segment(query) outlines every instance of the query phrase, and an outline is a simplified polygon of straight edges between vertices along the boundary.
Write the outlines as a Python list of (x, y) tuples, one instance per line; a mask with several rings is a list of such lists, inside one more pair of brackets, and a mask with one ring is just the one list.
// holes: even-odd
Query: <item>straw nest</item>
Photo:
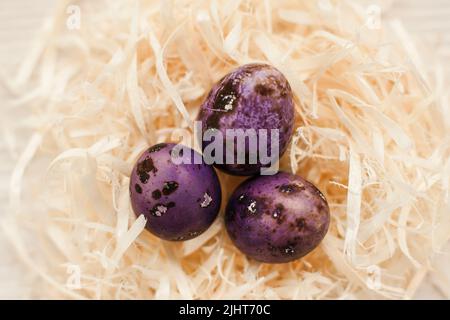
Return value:
[[(22, 260), (37, 277), (33, 287), (37, 296), (51, 298), (283, 298), (410, 298), (433, 265), (433, 257), (450, 238), (449, 194), (450, 174), (450, 112), (442, 74), (431, 60), (423, 61), (414, 43), (397, 21), (377, 21), (377, 7), (368, 8), (360, 1), (268, 1), (233, 0), (125, 1), (81, 1), (78, 8), (63, 3), (45, 27), (42, 36), (9, 85), (19, 95), (14, 103), (28, 109), (22, 122), (32, 128), (33, 133), (13, 172), (10, 195), (11, 203), (8, 218), (3, 221), (3, 229)], [(248, 62), (267, 62), (281, 70), (290, 82), (296, 101), (296, 131), (289, 149), (281, 160), (281, 169), (301, 175), (317, 185), (327, 197), (331, 211), (331, 226), (326, 238), (316, 250), (299, 261), (281, 265), (261, 264), (248, 259), (231, 245), (220, 217), (208, 231), (197, 238), (183, 243), (165, 243), (144, 230), (145, 220), (134, 216), (129, 204), (128, 183), (132, 165), (139, 153), (149, 145), (174, 139), (180, 129), (188, 130), (202, 101), (215, 81), (234, 68)], [(225, 200), (240, 180), (221, 174)]]

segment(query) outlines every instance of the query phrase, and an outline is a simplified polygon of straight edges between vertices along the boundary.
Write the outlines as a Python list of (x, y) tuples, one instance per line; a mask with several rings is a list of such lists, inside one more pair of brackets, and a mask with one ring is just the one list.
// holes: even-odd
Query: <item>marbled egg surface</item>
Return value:
[(194, 153), (201, 159), (200, 155), (193, 150), (185, 147), (184, 152), (176, 154), (191, 164), (177, 164), (172, 161), (172, 151), (175, 144), (162, 143), (154, 146), (145, 151), (138, 159), (132, 171), (130, 181), (130, 192), (132, 208), (136, 215), (144, 215), (147, 219), (146, 228), (161, 239), (177, 241), (192, 239), (202, 233), (213, 223), (219, 211), (221, 202), (221, 187), (216, 173), (213, 167), (203, 163), (199, 164), (194, 163)]
[(315, 248), (323, 239), (328, 229), (330, 219), (329, 208), (325, 197), (313, 184), (298, 176), (282, 172), (275, 175), (254, 177), (243, 182), (231, 196), (226, 209), (225, 224), (229, 235), (234, 244), (246, 255), (258, 261), (270, 263), (282, 263), (292, 261), (305, 255)]
[[(262, 163), (260, 156), (255, 163), (250, 163), (249, 153), (254, 152), (259, 154), (260, 149), (260, 143), (264, 143), (268, 157), (278, 159), (285, 151), (292, 136), (294, 123), (294, 107), (292, 90), (287, 80), (281, 72), (270, 65), (253, 63), (241, 66), (228, 74), (213, 87), (201, 107), (197, 120), (202, 121), (203, 132), (209, 129), (218, 130), (226, 137), (226, 130), (231, 129), (254, 129), (257, 134), (258, 145), (256, 149), (250, 145), (249, 141), (245, 139), (245, 148), (242, 152), (246, 159), (246, 163), (237, 163), (239, 149), (235, 145), (230, 152), (234, 153), (234, 162), (227, 163), (225, 144), (223, 150), (223, 157), (222, 164), (215, 164), (218, 168), (230, 174), (237, 175), (252, 175), (258, 173), (262, 166), (266, 167), (271, 164)], [(271, 148), (273, 142), (270, 138), (272, 129), (278, 130), (278, 137), (274, 142), (278, 144), (278, 152), (272, 155)], [(260, 142), (261, 136), (258, 129), (266, 129), (268, 138)], [(202, 141), (203, 151), (209, 145), (212, 141)]]

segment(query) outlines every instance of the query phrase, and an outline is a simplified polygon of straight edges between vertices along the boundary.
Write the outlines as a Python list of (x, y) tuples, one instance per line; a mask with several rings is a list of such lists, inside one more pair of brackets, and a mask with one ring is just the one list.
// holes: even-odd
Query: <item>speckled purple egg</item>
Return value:
[[(287, 80), (281, 72), (270, 65), (253, 63), (241, 66), (225, 76), (212, 88), (202, 105), (197, 119), (202, 122), (202, 130), (204, 134), (208, 129), (219, 130), (223, 137), (227, 137), (227, 129), (240, 129), (244, 130), (252, 129), (256, 131), (256, 137), (258, 141), (256, 149), (245, 136), (245, 148), (237, 149), (238, 138), (230, 137), (234, 144), (229, 150), (234, 157), (233, 161), (227, 161), (225, 143), (223, 149), (223, 156), (220, 162), (214, 162), (218, 168), (230, 174), (237, 175), (252, 175), (258, 173), (262, 167), (268, 167), (284, 153), (292, 136), (294, 123), (294, 107), (292, 90)], [(278, 130), (278, 136), (274, 140), (278, 146), (278, 151), (274, 148), (272, 153), (272, 130)], [(261, 137), (260, 129), (266, 129), (269, 140)], [(210, 141), (202, 140), (203, 150), (205, 154), (205, 149), (215, 138)], [(252, 162), (250, 154), (255, 152), (257, 160)], [(261, 154), (271, 159), (270, 164), (267, 160), (262, 161)], [(238, 161), (239, 154), (245, 158), (245, 162)], [(265, 145), (267, 152), (261, 150), (260, 145)]]
[(282, 172), (269, 176), (262, 176), (251, 178), (243, 182), (235, 191), (228, 202), (225, 219), (226, 228), (231, 239), (238, 248), (249, 257), (262, 262), (271, 263), (283, 263), (292, 261), (305, 255), (318, 246), (328, 230), (330, 218), (328, 204), (322, 193), (311, 183), (300, 177)]
[[(173, 152), (175, 144), (163, 143), (154, 146), (145, 151), (138, 159), (131, 173), (130, 186), (131, 205), (136, 216), (143, 215), (147, 218), (146, 228), (155, 235), (166, 240), (179, 241), (191, 239), (201, 234), (213, 223), (219, 211), (221, 202), (221, 187), (214, 168), (203, 163), (200, 155), (190, 148), (184, 147), (181, 151)], [(194, 164), (194, 156), (201, 160), (200, 164)]]

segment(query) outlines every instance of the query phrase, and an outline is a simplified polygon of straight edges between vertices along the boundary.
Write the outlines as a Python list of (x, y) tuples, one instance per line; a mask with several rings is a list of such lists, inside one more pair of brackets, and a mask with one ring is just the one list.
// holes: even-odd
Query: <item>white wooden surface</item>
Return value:
[[(46, 15), (51, 13), (58, 0), (0, 0), (0, 75), (4, 76), (8, 74), (14, 73), (18, 64), (32, 44), (33, 39)], [(450, 57), (450, 0), (394, 0), (393, 8), (386, 14), (391, 17), (396, 16), (400, 17), (411, 32), (439, 46), (438, 53), (442, 60), (447, 62)], [(0, 235), (0, 298), (18, 298), (27, 297), (29, 291), (21, 270), (14, 266), (14, 259)], [(8, 137), (3, 131), (0, 137), (0, 217), (7, 208), (8, 185), (9, 175), (20, 151), (8, 147)], [(427, 299), (434, 298), (444, 298), (443, 294), (437, 289), (436, 282), (440, 281), (435, 277), (429, 276), (415, 298)], [(8, 93), (0, 85), (0, 107), (7, 106)], [(440, 259), (441, 268), (450, 270), (450, 259), (448, 255)], [(6, 118), (0, 112), (0, 132)], [(18, 136), (19, 142), (24, 143), (27, 138)], [(450, 74), (450, 63), (448, 68)]]
[[(45, 16), (50, 14), (58, 0), (0, 0), (0, 76), (8, 82), (8, 75), (13, 74), (21, 60), (29, 49), (35, 36), (39, 30)], [(7, 209), (10, 173), (20, 151), (21, 147), (15, 149), (10, 147), (8, 140), (10, 136), (5, 132), (6, 122), (12, 119), (7, 116), (9, 112), (8, 100), (11, 94), (0, 84), (0, 210), (0, 218)], [(24, 298), (29, 297), (30, 287), (27, 274), (18, 265), (15, 257), (0, 233), (0, 299)], [(23, 147), (27, 137), (22, 135), (18, 135), (13, 138), (18, 139), (19, 145)]]

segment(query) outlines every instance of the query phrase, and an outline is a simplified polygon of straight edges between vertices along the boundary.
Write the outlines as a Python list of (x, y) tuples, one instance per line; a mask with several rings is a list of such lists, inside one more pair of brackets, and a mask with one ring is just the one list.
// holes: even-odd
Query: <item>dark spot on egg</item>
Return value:
[(174, 202), (170, 202), (167, 204), (167, 208), (171, 208), (175, 207), (175, 203)]
[(135, 191), (140, 194), (142, 193), (142, 189), (140, 185), (139, 184), (135, 184)]
[(142, 184), (143, 182), (143, 184), (147, 183), (147, 182), (149, 178), (149, 174), (146, 172), (140, 172), (139, 173), (138, 172), (139, 178)]
[(316, 206), (317, 210), (318, 213), (319, 211), (319, 213), (325, 209), (325, 205), (321, 202), (318, 202)]
[(278, 188), (281, 193), (287, 194), (291, 194), (300, 192), (304, 190), (305, 190), (305, 186), (299, 183), (292, 183), (290, 184), (284, 184), (280, 186)]
[(261, 83), (257, 83), (254, 88), (255, 92), (259, 94), (259, 95), (266, 96), (272, 95), (274, 92), (274, 88), (267, 84)]
[(141, 182), (143, 184), (147, 183), (150, 176), (149, 175), (150, 172), (156, 173), (157, 169), (154, 165), (153, 160), (149, 157), (144, 160), (138, 163), (137, 168), (137, 173)]
[(152, 193), (152, 198), (156, 200), (160, 199), (161, 198), (161, 194), (160, 190), (154, 190)]
[(168, 181), (164, 183), (162, 190), (162, 194), (167, 196), (176, 191), (178, 187), (179, 186), (177, 182), (173, 181)]

